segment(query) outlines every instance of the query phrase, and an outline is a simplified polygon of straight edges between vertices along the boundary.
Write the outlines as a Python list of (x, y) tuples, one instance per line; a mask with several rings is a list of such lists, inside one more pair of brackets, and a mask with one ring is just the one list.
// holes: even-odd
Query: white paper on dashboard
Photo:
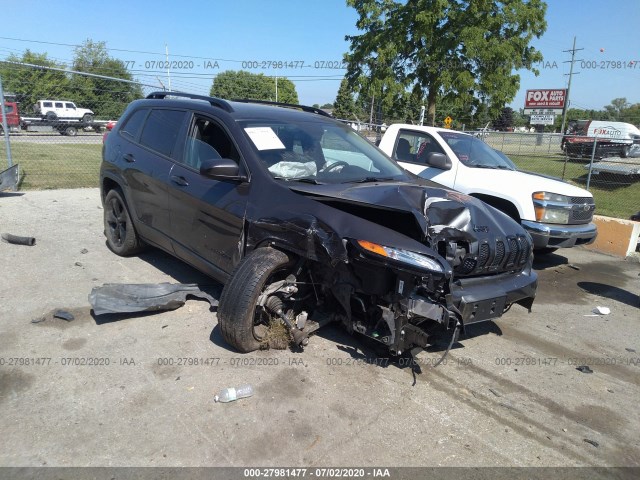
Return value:
[(271, 127), (249, 127), (244, 130), (249, 136), (258, 150), (264, 150), (285, 149), (284, 145), (272, 129)]

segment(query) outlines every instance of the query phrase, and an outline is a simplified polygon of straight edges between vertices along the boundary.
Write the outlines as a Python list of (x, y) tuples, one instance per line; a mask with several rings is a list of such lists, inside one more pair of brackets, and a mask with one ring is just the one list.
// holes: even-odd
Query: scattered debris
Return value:
[(94, 287), (88, 297), (95, 315), (100, 315), (112, 313), (129, 313), (149, 311), (173, 310), (183, 306), (188, 296), (207, 300), (211, 306), (218, 306), (218, 301), (210, 295), (204, 292), (195, 284), (179, 284), (161, 283), (159, 284), (105, 284), (100, 287)]
[(75, 266), (81, 267), (83, 266), (81, 262), (75, 262)]
[(612, 389), (607, 389), (607, 392), (612, 393), (614, 393), (614, 390)]
[(568, 264), (567, 266), (572, 269), (579, 271), (580, 269), (581, 268), (577, 266), (572, 264)]
[(592, 445), (597, 448), (599, 447), (599, 443), (598, 442), (594, 440), (584, 438), (583, 441)]
[(163, 329), (167, 327), (168, 327), (168, 325), (164, 325), (160, 328)]
[(625, 348), (626, 351), (632, 353), (636, 353), (636, 350), (632, 348)]
[(556, 330), (558, 329), (554, 326), (550, 325), (546, 325), (546, 328), (548, 328), (555, 331)]
[(6, 190), (16, 190), (19, 178), (18, 167), (18, 163), (1, 172), (0, 173), (0, 192)]
[(593, 373), (593, 370), (588, 366), (585, 365), (581, 366), (575, 367), (577, 368), (575, 369), (583, 373), (587, 373), (589, 374)]
[(31, 323), (35, 324), (40, 323), (45, 321), (47, 319), (43, 316), (41, 317), (32, 319), (31, 322)]
[(36, 241), (37, 240), (33, 237), (19, 236), (7, 233), (3, 233), (1, 236), (2, 240), (7, 243), (21, 245), (31, 246), (35, 245)]
[(75, 319), (74, 315), (69, 312), (65, 310), (56, 310), (53, 314), (53, 318), (58, 318), (67, 321), (71, 321)]
[(85, 254), (88, 253), (88, 250), (85, 248), (83, 248), (80, 252), (81, 254)]
[(237, 388), (230, 387), (225, 389), (221, 391), (219, 395), (214, 395), (214, 401), (217, 402), (226, 403), (234, 401), (238, 399), (250, 397), (253, 395), (253, 389), (251, 385), (244, 385)]
[(498, 392), (495, 390), (491, 388), (489, 388), (489, 391), (494, 395), (497, 397), (501, 397), (502, 395)]
[(607, 307), (597, 306), (592, 310), (593, 312), (594, 313), (602, 315), (607, 315), (611, 313), (611, 310)]

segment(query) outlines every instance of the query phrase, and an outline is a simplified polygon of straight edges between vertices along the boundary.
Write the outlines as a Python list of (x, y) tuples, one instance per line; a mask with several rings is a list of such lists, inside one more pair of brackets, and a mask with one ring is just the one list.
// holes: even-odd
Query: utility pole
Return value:
[[(575, 61), (575, 55), (576, 51), (584, 50), (582, 48), (576, 49), (576, 37), (574, 36), (573, 44), (573, 48), (569, 50), (564, 50), (564, 52), (571, 52), (571, 60), (562, 63), (571, 63), (570, 68), (568, 84), (563, 111), (563, 117), (562, 122), (561, 133), (564, 134), (565, 132), (566, 117), (569, 104), (569, 97), (570, 93), (571, 83), (573, 72), (573, 68)], [(579, 72), (575, 73), (579, 75)]]

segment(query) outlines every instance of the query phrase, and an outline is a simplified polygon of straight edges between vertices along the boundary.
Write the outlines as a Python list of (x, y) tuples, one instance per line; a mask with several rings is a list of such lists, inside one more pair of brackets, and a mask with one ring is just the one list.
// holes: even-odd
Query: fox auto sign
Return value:
[(535, 90), (527, 90), (525, 98), (525, 110), (536, 110), (530, 113), (538, 113), (542, 114), (549, 110), (561, 110), (564, 108), (566, 96), (566, 89), (537, 89)]

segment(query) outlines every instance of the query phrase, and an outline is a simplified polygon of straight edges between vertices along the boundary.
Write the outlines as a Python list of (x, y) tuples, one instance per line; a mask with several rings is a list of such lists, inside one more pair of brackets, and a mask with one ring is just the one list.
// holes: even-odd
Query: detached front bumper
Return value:
[(454, 304), (462, 314), (462, 320), (464, 324), (474, 323), (500, 317), (507, 305), (518, 303), (530, 309), (536, 294), (537, 284), (537, 274), (529, 268), (517, 274), (501, 274), (491, 278), (484, 277), (461, 279), (454, 281), (451, 287), (452, 300)]
[(548, 247), (559, 248), (565, 248), (572, 247), (576, 245), (584, 245), (593, 243), (597, 235), (597, 228), (594, 223), (575, 225), (547, 224), (536, 222), (523, 220), (521, 223), (522, 227), (531, 235), (535, 249)]

